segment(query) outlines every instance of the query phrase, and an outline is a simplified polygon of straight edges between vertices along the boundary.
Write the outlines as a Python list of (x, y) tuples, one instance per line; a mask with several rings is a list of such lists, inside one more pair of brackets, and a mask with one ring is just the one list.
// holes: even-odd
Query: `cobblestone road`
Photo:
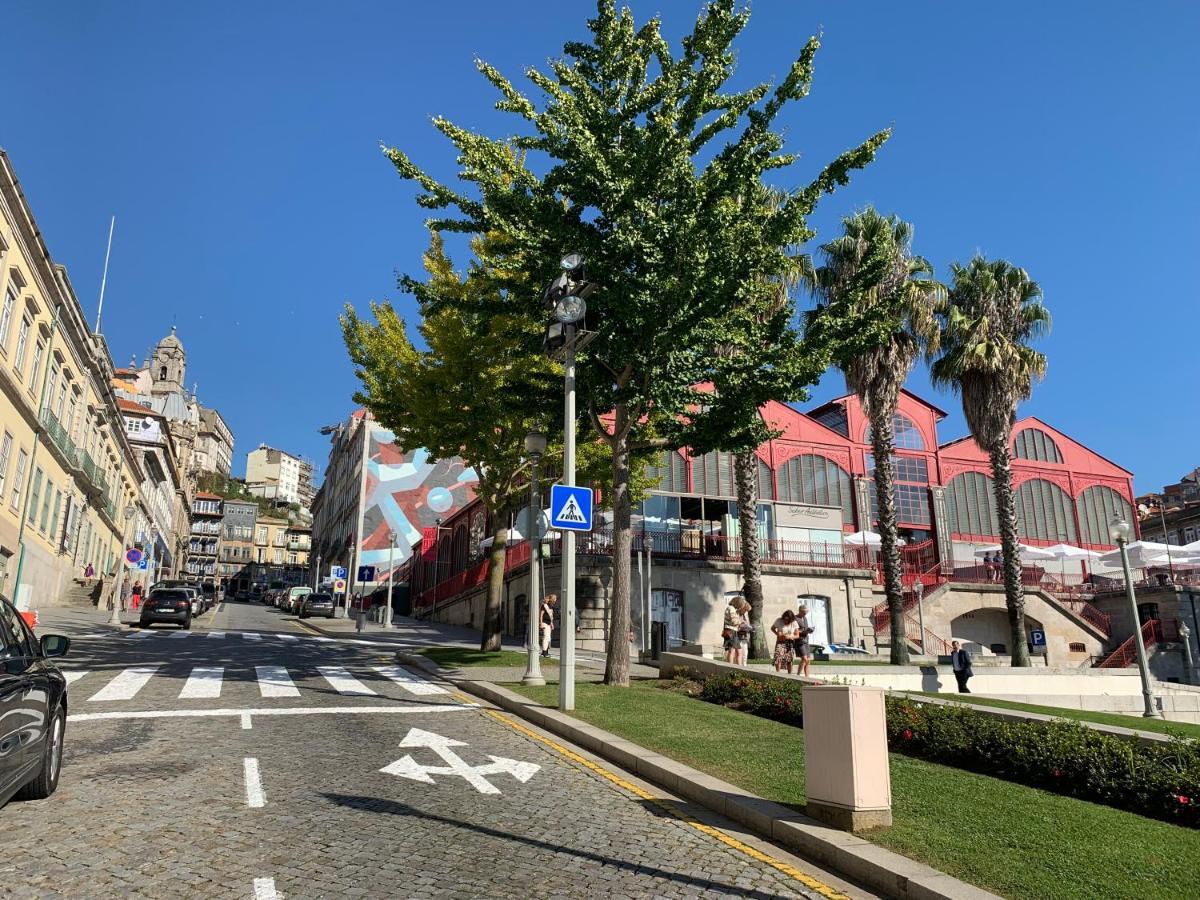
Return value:
[(58, 793), (45, 802), (11, 803), (1, 812), (6, 852), (0, 866), (0, 892), (7, 896), (317, 898), (476, 897), (820, 897), (792, 876), (680, 821), (436, 684), (397, 667), (389, 649), (306, 638), (272, 610), (228, 605), (190, 636), (116, 634), (79, 640), (64, 665), (72, 677), (66, 759)]

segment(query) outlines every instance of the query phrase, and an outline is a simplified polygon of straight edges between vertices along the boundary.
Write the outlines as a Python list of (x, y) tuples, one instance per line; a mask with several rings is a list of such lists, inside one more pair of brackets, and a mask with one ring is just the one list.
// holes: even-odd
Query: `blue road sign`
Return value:
[(137, 569), (145, 571), (148, 570), (148, 563), (149, 561), (147, 557), (143, 556), (136, 564)]
[(593, 522), (593, 494), (591, 488), (583, 486), (567, 486), (556, 484), (551, 487), (550, 524), (551, 529), (579, 531), (591, 531)]
[(364, 565), (358, 567), (356, 580), (360, 583), (371, 583), (375, 581), (375, 566)]
[(1033, 629), (1030, 633), (1030, 642), (1033, 647), (1046, 647), (1046, 636), (1044, 630)]
[(330, 572), (333, 580), (344, 579), (347, 577), (347, 571), (345, 567), (337, 566), (332, 566)]

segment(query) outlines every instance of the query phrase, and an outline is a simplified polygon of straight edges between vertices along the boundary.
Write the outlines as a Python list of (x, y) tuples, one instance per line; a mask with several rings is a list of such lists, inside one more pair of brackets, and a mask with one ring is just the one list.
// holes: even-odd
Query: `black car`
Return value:
[(334, 618), (334, 604), (332, 594), (311, 593), (300, 599), (299, 616), (302, 620), (311, 616), (323, 616), (327, 618)]
[(61, 769), (67, 705), (66, 681), (62, 673), (50, 660), (66, 653), (70, 645), (69, 639), (59, 635), (46, 635), (39, 641), (7, 600), (0, 598), (0, 807), (15, 795), (20, 799), (45, 799), (56, 790)]
[(142, 606), (139, 623), (140, 627), (147, 628), (156, 623), (176, 624), (183, 630), (190, 630), (192, 617), (192, 598), (189, 591), (179, 588), (153, 590)]

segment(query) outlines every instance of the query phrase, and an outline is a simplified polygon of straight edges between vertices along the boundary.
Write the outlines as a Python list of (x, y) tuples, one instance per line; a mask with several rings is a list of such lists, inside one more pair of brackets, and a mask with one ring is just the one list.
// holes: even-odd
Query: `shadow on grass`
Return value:
[[(527, 660), (527, 654), (517, 651), (508, 650), (492, 651), (481, 651), (476, 649), (459, 647), (432, 647), (420, 649), (418, 652), (435, 662), (440, 666), (448, 668), (463, 668), (484, 667), (507, 668), (525, 667)], [(552, 658), (541, 658), (542, 669), (558, 667), (558, 661)]]

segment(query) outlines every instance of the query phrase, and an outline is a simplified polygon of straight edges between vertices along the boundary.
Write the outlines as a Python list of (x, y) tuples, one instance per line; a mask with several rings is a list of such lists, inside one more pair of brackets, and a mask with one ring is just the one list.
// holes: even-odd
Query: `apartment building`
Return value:
[(224, 499), (217, 494), (198, 492), (192, 501), (190, 534), (185, 572), (188, 576), (203, 581), (215, 581), (223, 531)]
[(138, 488), (144, 476), (126, 437), (112, 384), (113, 365), (105, 339), (91, 330), (64, 267), (54, 262), (7, 154), (0, 150), (0, 587), (23, 608), (56, 604), (89, 564), (103, 577), (117, 571), (128, 534), (142, 508)]
[(249, 590), (255, 582), (254, 573), (251, 567), (256, 555), (255, 535), (258, 515), (258, 506), (256, 502), (226, 499), (224, 503), (223, 530), (218, 571), (221, 581), (229, 590), (238, 591)]
[(194, 469), (199, 472), (215, 472), (226, 476), (230, 474), (232, 467), (234, 440), (233, 434), (221, 415), (216, 409), (199, 406), (199, 419), (194, 458)]
[(132, 543), (148, 555), (147, 576), (149, 583), (176, 576), (180, 561), (176, 538), (178, 523), (187, 519), (184, 481), (175, 444), (166, 420), (162, 415), (145, 406), (123, 398), (117, 398), (124, 419), (126, 436), (138, 459), (143, 477), (138, 487), (145, 514), (139, 516), (132, 533)]
[(258, 496), (288, 503), (297, 503), (307, 508), (311, 505), (314, 496), (313, 483), (313, 466), (310, 461), (262, 443), (258, 448), (247, 454), (246, 481), (251, 492)]

